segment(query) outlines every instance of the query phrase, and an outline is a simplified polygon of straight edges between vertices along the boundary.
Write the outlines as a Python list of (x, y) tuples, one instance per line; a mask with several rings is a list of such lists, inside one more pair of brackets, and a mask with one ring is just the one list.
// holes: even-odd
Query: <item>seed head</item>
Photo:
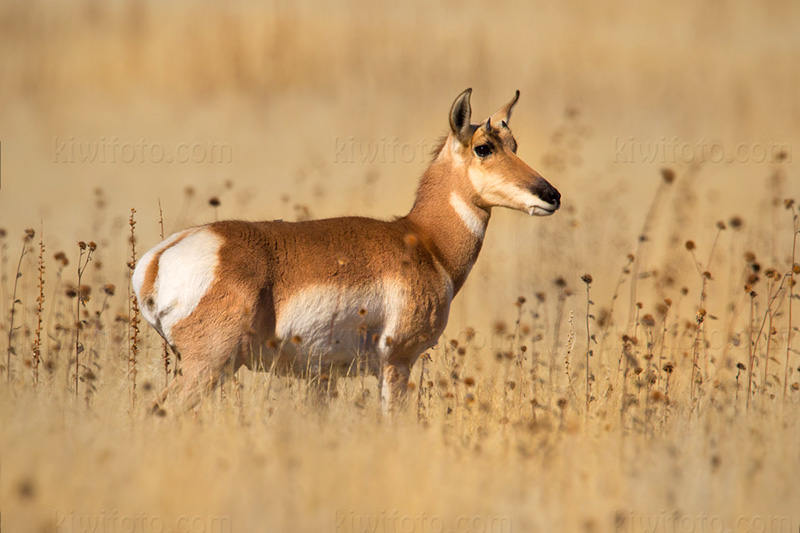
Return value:
[(593, 282), (593, 278), (590, 273), (589, 275), (588, 273), (581, 276), (581, 280), (588, 285), (589, 285)]
[(665, 183), (669, 184), (673, 183), (674, 179), (675, 179), (675, 175), (674, 171), (670, 168), (665, 167), (661, 169), (662, 180), (663, 179)]
[(693, 240), (687, 240), (685, 244), (686, 249), (690, 251), (694, 250), (696, 246)]
[(664, 400), (664, 396), (662, 392), (657, 390), (654, 390), (651, 394), (651, 399), (656, 402), (659, 402)]
[(91, 293), (91, 287), (88, 285), (82, 285), (78, 288), (81, 299), (86, 300), (88, 300)]
[(698, 324), (701, 324), (704, 320), (707, 314), (707, 310), (703, 308), (699, 308), (696, 314), (696, 320)]
[(221, 202), (219, 198), (217, 197), (213, 197), (209, 199), (209, 205), (213, 207), (219, 207), (221, 204)]

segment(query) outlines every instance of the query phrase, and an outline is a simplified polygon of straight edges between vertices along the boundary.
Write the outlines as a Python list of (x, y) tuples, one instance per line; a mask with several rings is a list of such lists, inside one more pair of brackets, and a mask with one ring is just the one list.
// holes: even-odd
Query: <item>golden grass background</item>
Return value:
[[(0, 512), (7, 531), (81, 531), (74, 520), (122, 519), (144, 514), (151, 530), (181, 530), (180, 517), (199, 518), (195, 530), (270, 531), (401, 530), (415, 516), (414, 530), (447, 531), (671, 531), (707, 530), (794, 531), (799, 527), (798, 440), (798, 341), (789, 349), (789, 320), (793, 219), (783, 200), (800, 197), (794, 149), (800, 141), (800, 39), (796, 30), (800, 7), (789, 1), (726, 4), (682, 1), (661, 4), (570, 2), (551, 4), (454, 2), (365, 5), (359, 3), (57, 2), (11, 0), (0, 6), (0, 200), (3, 367), (9, 340), (15, 352), (0, 388)], [(159, 200), (166, 233), (217, 218), (284, 219), (360, 214), (385, 218), (407, 212), (431, 147), (445, 131), (452, 98), (470, 85), (476, 120), (522, 91), (512, 123), (522, 157), (561, 190), (565, 208), (548, 220), (495, 210), (481, 257), (453, 307), (447, 333), (424, 370), (416, 365), (408, 410), (394, 422), (377, 420), (374, 379), (350, 379), (323, 413), (306, 401), (305, 382), (246, 373), (191, 417), (148, 418), (143, 407), (164, 381), (160, 342), (147, 326), (141, 331), (136, 404), (132, 406), (128, 282), (130, 208), (135, 208), (138, 254), (159, 241)], [(61, 145), (131, 143), (143, 140), (172, 152), (179, 144), (228, 145), (231, 160), (193, 162), (71, 162)], [(98, 243), (82, 281), (92, 292), (83, 314), (81, 380), (75, 400), (75, 303), (64, 290), (77, 282), (78, 240)], [(716, 143), (726, 156), (632, 158), (619, 146), (666, 148), (677, 138), (677, 146)], [(37, 256), (41, 237), (47, 250), (39, 385), (32, 384), (32, 348), (37, 322)], [(410, 158), (343, 161), (340, 147), (387, 146), (413, 146)], [(591, 406), (585, 413), (586, 273), (591, 276)], [(743, 288), (756, 263), (761, 267), (752, 299)], [(770, 315), (775, 332), (768, 340), (757, 332)], [(70, 261), (62, 270), (53, 255), (62, 250)], [(712, 274), (701, 303), (702, 271)], [(693, 240), (699, 271), (684, 244)], [(661, 178), (665, 166), (675, 173), (671, 185)], [(667, 389), (664, 363), (675, 365)], [(29, 249), (15, 278), (22, 245)], [(746, 378), (754, 373), (748, 409)], [(26, 227), (37, 235), (23, 244)]]

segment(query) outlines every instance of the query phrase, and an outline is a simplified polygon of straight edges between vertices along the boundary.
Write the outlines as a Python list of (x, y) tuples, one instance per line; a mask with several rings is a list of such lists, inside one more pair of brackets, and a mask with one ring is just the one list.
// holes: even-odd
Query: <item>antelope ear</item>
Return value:
[(464, 145), (468, 145), (471, 138), (471, 111), (470, 98), (472, 89), (468, 88), (459, 95), (455, 100), (451, 108), (450, 115), (450, 123), (451, 131), (455, 137)]
[(501, 128), (504, 122), (507, 127), (512, 112), (520, 96), (520, 91), (517, 90), (513, 99), (496, 111), (491, 117), (491, 123), (494, 128)]

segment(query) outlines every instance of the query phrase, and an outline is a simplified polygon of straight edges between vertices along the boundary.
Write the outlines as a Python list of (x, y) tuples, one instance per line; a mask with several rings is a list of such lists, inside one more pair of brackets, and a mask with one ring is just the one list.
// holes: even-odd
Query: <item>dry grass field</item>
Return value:
[[(800, 167), (800, 4), (786, 0), (727, 3), (685, 0), (656, 4), (625, 2), (373, 4), (343, 0), (305, 3), (5, 0), (0, 12), (0, 531), (201, 532), (307, 531), (450, 532), (797, 532), (800, 528), (800, 280)], [(480, 259), (453, 306), (444, 338), (413, 368), (408, 403), (394, 419), (378, 417), (376, 379), (360, 375), (345, 381), (326, 409), (313, 404), (305, 380), (242, 371), (191, 415), (150, 416), (146, 408), (176, 368), (158, 335), (135, 315), (129, 282), (132, 234), (137, 257), (172, 231), (218, 219), (297, 219), (356, 214), (385, 218), (406, 213), (455, 95), (472, 86), (475, 118), (487, 115), (521, 90), (512, 125), (522, 157), (562, 192), (564, 208), (546, 220), (495, 209)]]

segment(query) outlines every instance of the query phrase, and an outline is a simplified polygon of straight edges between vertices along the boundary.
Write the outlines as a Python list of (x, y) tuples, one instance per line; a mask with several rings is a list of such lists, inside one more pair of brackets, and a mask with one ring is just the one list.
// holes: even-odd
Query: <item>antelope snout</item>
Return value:
[(530, 215), (545, 216), (552, 215), (560, 206), (561, 195), (557, 189), (551, 185), (548, 181), (541, 177), (537, 177), (532, 192), (538, 201), (528, 207), (527, 209)]
[(548, 182), (542, 178), (542, 185), (541, 190), (538, 194), (542, 199), (555, 206), (557, 210), (560, 206), (560, 202), (561, 196), (558, 190), (554, 187)]

